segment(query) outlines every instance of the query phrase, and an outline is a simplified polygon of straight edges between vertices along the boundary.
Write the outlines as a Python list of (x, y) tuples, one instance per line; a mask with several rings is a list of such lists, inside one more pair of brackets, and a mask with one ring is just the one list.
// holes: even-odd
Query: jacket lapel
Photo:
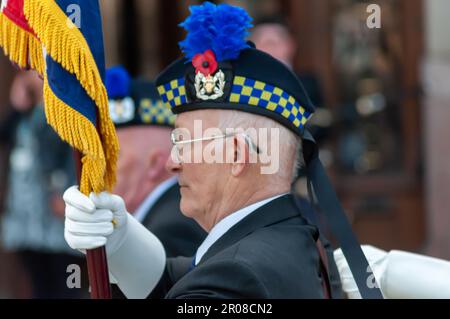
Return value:
[(256, 230), (270, 225), (275, 224), (287, 219), (300, 216), (299, 212), (294, 203), (292, 195), (288, 194), (274, 200), (259, 208), (253, 212), (231, 228), (211, 246), (207, 252), (200, 261), (199, 265), (215, 255), (219, 252), (232, 245)]

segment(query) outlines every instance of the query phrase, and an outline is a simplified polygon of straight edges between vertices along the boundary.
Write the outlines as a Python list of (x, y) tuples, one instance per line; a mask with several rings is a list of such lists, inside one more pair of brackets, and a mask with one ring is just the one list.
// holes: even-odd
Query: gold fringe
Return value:
[(69, 72), (75, 75), (78, 80), (97, 106), (98, 112), (98, 124), (106, 159), (105, 186), (106, 190), (111, 191), (116, 181), (115, 172), (119, 148), (114, 126), (110, 118), (109, 113), (107, 92), (90, 49), (85, 39), (79, 30), (53, 0), (24, 0), (24, 12), (29, 24), (45, 47), (49, 55), (65, 69)]
[(34, 35), (29, 35), (29, 40), (28, 44), (29, 54), (30, 67), (38, 72), (43, 78), (44, 75), (46, 63), (45, 65), (45, 59), (44, 57), (42, 44), (40, 42)]
[(105, 188), (104, 178), (106, 166), (105, 157), (100, 139), (95, 127), (89, 120), (59, 99), (53, 92), (49, 86), (47, 78), (44, 81), (44, 90), (45, 112), (47, 121), (62, 139), (83, 153), (82, 162), (82, 169), (80, 185), (80, 191), (87, 195), (92, 191), (97, 193), (103, 191)]
[(43, 75), (45, 66), (45, 62), (43, 56), (42, 47), (39, 41), (35, 36), (17, 25), (6, 16), (4, 14), (0, 14), (0, 46), (3, 47), (5, 54), (15, 63), (21, 68), (25, 69), (29, 67), (36, 70), (39, 74)]

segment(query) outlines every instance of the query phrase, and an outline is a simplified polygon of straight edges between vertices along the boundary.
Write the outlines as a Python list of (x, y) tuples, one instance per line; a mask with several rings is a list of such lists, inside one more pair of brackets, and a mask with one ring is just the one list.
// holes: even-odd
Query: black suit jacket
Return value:
[[(292, 195), (285, 195), (261, 207), (234, 226), (217, 241), (213, 244), (196, 267), (192, 268), (192, 258), (169, 258), (162, 279), (149, 297), (154, 298), (179, 298), (183, 299), (194, 298), (245, 298), (249, 299), (308, 298), (324, 298), (321, 282), (320, 259), (316, 244), (319, 234), (317, 228), (309, 224), (301, 215), (294, 203)], [(328, 251), (333, 297), (339, 297), (341, 292), (339, 278), (332, 255), (332, 251)]]
[(207, 234), (195, 221), (184, 216), (181, 212), (179, 207), (180, 203), (180, 193), (178, 183), (167, 190), (157, 201), (149, 211), (143, 221), (142, 224), (159, 238), (163, 244), (166, 251), (167, 257), (184, 256), (191, 256), (195, 254), (198, 247), (200, 246)]

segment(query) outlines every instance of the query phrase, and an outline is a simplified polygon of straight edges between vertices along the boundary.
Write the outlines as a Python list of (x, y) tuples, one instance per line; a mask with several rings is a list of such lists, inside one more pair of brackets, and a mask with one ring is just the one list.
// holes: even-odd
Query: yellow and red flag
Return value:
[[(48, 123), (53, 127), (60, 137), (82, 153), (82, 170), (80, 188), (83, 193), (111, 190), (115, 182), (115, 168), (118, 151), (118, 143), (113, 124), (109, 116), (107, 92), (104, 83), (105, 66), (101, 17), (98, 0), (3, 0), (0, 16), (0, 44), (9, 58), (21, 68), (29, 68), (37, 70), (44, 77), (44, 92), (45, 110)], [(75, 25), (66, 13), (71, 12), (70, 8), (75, 8), (80, 16), (76, 19), (79, 25)]]
[[(109, 117), (108, 98), (104, 82), (105, 69), (103, 39), (100, 9), (98, 0), (3, 0), (1, 5), (0, 20), (0, 44), (8, 57), (21, 68), (37, 70), (44, 78), (44, 98), (47, 121), (55, 130), (61, 138), (78, 150), (82, 156), (81, 161), (82, 165), (80, 183), (80, 190), (87, 195), (91, 192), (111, 191), (115, 183), (115, 172), (118, 153), (118, 142), (113, 123)], [(110, 297), (105, 248), (100, 248), (94, 251), (88, 251), (88, 266), (93, 298), (106, 298)], [(75, 23), (68, 15), (69, 11), (75, 13)]]
[(24, 0), (2, 0), (0, 12), (0, 45), (3, 49), (5, 53), (10, 59), (13, 62), (23, 69), (35, 69), (42, 75), (44, 71), (44, 60), (42, 52), (42, 46), (31, 27), (30, 28), (23, 12)]

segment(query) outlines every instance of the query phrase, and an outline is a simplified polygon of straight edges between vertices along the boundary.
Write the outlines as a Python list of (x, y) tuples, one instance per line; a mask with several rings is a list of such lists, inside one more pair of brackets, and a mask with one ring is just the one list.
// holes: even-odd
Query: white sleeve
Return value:
[(395, 298), (412, 299), (450, 299), (450, 262), (435, 258), (401, 251), (394, 251), (387, 253), (387, 258), (386, 267), (381, 275), (381, 288), (386, 298), (395, 299)]
[(125, 239), (119, 248), (112, 255), (108, 255), (108, 266), (112, 277), (116, 280), (119, 287), (126, 297), (132, 299), (139, 299), (146, 298), (158, 283), (164, 271), (166, 260), (166, 256), (164, 248), (158, 238), (149, 231), (133, 217), (128, 214), (127, 234), (125, 235)]

